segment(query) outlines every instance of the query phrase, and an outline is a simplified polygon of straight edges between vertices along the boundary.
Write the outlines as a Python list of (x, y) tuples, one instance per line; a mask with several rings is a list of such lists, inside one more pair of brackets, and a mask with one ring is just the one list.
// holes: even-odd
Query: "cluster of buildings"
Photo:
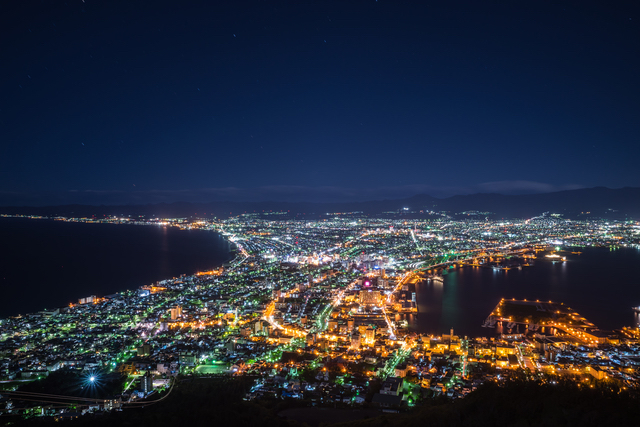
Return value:
[(594, 328), (571, 328), (564, 324), (537, 324), (540, 328), (497, 310), (489, 320), (503, 327), (491, 338), (459, 337), (452, 330), (435, 337), (414, 333), (395, 315), (416, 312), (415, 283), (419, 280), (442, 280), (439, 271), (450, 266), (480, 265), (511, 257), (534, 258), (537, 251), (554, 246), (590, 245), (631, 246), (640, 243), (640, 224), (636, 222), (569, 221), (550, 214), (524, 221), (492, 221), (471, 216), (459, 220), (441, 215), (429, 220), (387, 219), (339, 215), (314, 221), (274, 218), (254, 213), (223, 220), (152, 220), (152, 224), (215, 230), (235, 244), (236, 258), (216, 270), (164, 280), (153, 285), (112, 295), (84, 297), (66, 307), (0, 320), (0, 381), (35, 380), (61, 368), (122, 373), (132, 377), (131, 389), (147, 394), (177, 375), (228, 375), (257, 374), (259, 379), (246, 398), (275, 397), (308, 399), (313, 402), (355, 405), (366, 401), (384, 407), (411, 405), (428, 396), (443, 394), (454, 398), (464, 396), (485, 381), (499, 381), (523, 370), (532, 374), (569, 375), (584, 381), (609, 379), (626, 388), (639, 386), (640, 330), (629, 328), (601, 337)]

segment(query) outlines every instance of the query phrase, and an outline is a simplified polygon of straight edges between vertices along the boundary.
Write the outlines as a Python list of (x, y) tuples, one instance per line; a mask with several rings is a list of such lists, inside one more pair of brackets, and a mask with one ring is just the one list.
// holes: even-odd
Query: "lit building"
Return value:
[(368, 289), (370, 290), (363, 290), (359, 292), (360, 300), (360, 304), (367, 305), (379, 305), (381, 298), (380, 291), (375, 291)]
[(351, 336), (351, 340), (350, 347), (351, 350), (357, 350), (360, 348), (361, 342), (361, 337), (359, 334), (355, 333), (355, 334)]
[(146, 394), (150, 393), (153, 389), (153, 377), (150, 373), (146, 373), (145, 375), (141, 377), (141, 385), (142, 391)]
[(171, 316), (171, 320), (175, 320), (182, 315), (182, 308), (181, 306), (177, 306), (177, 307), (171, 309), (170, 312)]
[(373, 345), (375, 342), (375, 328), (374, 328), (370, 326), (366, 329), (365, 337), (365, 341), (367, 345)]

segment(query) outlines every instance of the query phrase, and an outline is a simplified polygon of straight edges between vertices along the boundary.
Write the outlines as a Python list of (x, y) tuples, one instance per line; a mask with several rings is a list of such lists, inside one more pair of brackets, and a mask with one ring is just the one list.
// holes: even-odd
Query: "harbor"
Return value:
[[(407, 317), (409, 328), (417, 332), (437, 334), (445, 332), (453, 326), (460, 334), (471, 336), (491, 336), (499, 332), (494, 329), (481, 327), (485, 320), (502, 298), (533, 301), (559, 301), (573, 308), (595, 325), (604, 330), (614, 330), (626, 325), (640, 325), (640, 312), (630, 308), (640, 306), (640, 297), (636, 292), (637, 286), (632, 271), (640, 253), (636, 248), (625, 248), (611, 251), (607, 248), (586, 248), (564, 251), (539, 251), (535, 260), (527, 266), (502, 270), (458, 263), (456, 267), (438, 271), (424, 272), (416, 285), (417, 313)], [(566, 257), (566, 261), (555, 261), (545, 255), (554, 253)], [(512, 331), (524, 331), (526, 326), (514, 324)], [(510, 322), (503, 322), (502, 326), (506, 332)], [(608, 304), (601, 303), (605, 297)]]
[(525, 334), (529, 332), (534, 332), (546, 335), (572, 337), (577, 343), (589, 345), (596, 343), (600, 344), (605, 342), (609, 334), (601, 331), (593, 324), (574, 310), (564, 304), (550, 301), (507, 300), (502, 299), (483, 323), (483, 327), (496, 328), (496, 333), (505, 334)]

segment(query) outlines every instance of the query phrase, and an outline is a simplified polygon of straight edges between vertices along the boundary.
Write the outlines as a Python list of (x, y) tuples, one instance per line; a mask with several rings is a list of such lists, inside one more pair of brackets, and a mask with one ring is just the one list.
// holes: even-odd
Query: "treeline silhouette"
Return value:
[[(560, 378), (556, 380), (514, 380), (501, 385), (491, 382), (483, 385), (463, 399), (450, 402), (446, 398), (426, 399), (424, 404), (407, 412), (396, 414), (367, 415), (366, 419), (332, 425), (336, 427), (392, 426), (412, 427), (515, 426), (638, 426), (640, 418), (640, 400), (629, 391), (610, 383), (594, 382), (586, 384)], [(72, 421), (55, 422), (50, 419), (12, 420), (14, 425), (111, 426), (267, 426), (304, 426), (308, 424), (278, 417), (278, 411), (293, 406), (305, 405), (305, 402), (276, 400), (244, 401), (243, 397), (254, 381), (250, 378), (213, 377), (209, 378), (181, 378), (166, 400), (145, 407), (97, 415), (88, 415)], [(318, 421), (308, 420), (311, 426), (326, 425)], [(326, 411), (346, 411), (327, 407)]]
[(431, 400), (413, 412), (395, 415), (386, 415), (356, 422), (337, 424), (333, 427), (388, 426), (397, 426), (410, 427), (416, 426), (443, 427), (490, 426), (494, 427), (537, 426), (578, 426), (582, 427), (623, 426), (640, 426), (640, 401), (633, 391), (625, 390), (611, 382), (591, 382), (586, 384), (570, 379), (557, 378), (552, 380), (515, 380), (499, 385), (494, 382), (486, 383), (463, 399), (448, 403), (441, 399)]

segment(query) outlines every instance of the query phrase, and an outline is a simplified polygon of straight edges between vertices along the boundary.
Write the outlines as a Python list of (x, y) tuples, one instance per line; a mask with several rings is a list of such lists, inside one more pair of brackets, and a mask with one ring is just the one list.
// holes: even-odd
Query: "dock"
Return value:
[(502, 299), (493, 310), (482, 326), (503, 328), (510, 331), (515, 327), (518, 328), (524, 325), (524, 330), (543, 333), (551, 335), (559, 335), (570, 336), (587, 345), (601, 342), (606, 338), (596, 326), (566, 305), (550, 301)]

